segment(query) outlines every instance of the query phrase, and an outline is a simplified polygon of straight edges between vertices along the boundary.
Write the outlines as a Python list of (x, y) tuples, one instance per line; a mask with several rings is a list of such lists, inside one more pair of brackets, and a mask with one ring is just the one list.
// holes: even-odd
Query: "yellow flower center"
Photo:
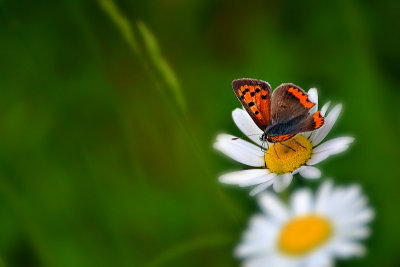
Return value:
[(291, 172), (297, 169), (301, 166), (305, 164), (311, 157), (312, 149), (312, 144), (305, 136), (298, 135), (284, 142), (270, 145), (265, 156), (265, 160), (266, 166), (270, 171), (274, 173), (281, 174)]
[(331, 236), (333, 231), (333, 228), (330, 222), (326, 219), (322, 217), (315, 215), (309, 215), (305, 216), (299, 217), (293, 219), (284, 226), (278, 238), (278, 247), (280, 251), (291, 256), (298, 256), (307, 253), (326, 242)]

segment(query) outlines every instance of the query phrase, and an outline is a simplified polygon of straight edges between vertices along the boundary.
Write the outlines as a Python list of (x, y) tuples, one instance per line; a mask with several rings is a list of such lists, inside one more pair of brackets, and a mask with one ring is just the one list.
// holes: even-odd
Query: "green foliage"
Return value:
[[(352, 134), (357, 139), (350, 150), (319, 165), (325, 177), (331, 177), (341, 184), (360, 182), (377, 213), (368, 245), (367, 258), (341, 262), (339, 266), (396, 266), (400, 260), (397, 250), (400, 220), (395, 205), (399, 202), (396, 145), (399, 129), (397, 105), (398, 92), (399, 24), (397, 13), (400, 3), (393, 1), (338, 1), (333, 3), (288, 1), (147, 1), (100, 0), (96, 1), (0, 1), (1, 18), (0, 69), (2, 73), (0, 107), (0, 266), (186, 266), (234, 266), (238, 264), (231, 254), (251, 215), (258, 209), (246, 190), (219, 185), (216, 178), (223, 172), (244, 167), (213, 151), (212, 144), (217, 133), (224, 132), (241, 135), (232, 122), (230, 112), (240, 105), (231, 89), (231, 81), (236, 78), (251, 77), (269, 81), (273, 88), (284, 82), (292, 82), (304, 88), (318, 87), (321, 104), (329, 100), (344, 103), (344, 112), (329, 137)], [(304, 182), (297, 177), (291, 189)], [(306, 183), (315, 187), (320, 181)]]

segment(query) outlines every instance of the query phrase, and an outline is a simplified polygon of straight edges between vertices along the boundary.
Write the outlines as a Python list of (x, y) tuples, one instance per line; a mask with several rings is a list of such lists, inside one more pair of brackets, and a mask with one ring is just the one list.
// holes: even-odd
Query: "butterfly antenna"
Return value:
[(293, 151), (297, 151), (292, 148), (282, 143), (280, 143), (281, 145), (286, 147), (292, 150)]
[(279, 158), (277, 159), (280, 159), (275, 148), (276, 143), (274, 143), (273, 148), (275, 152), (277, 157)]
[(248, 135), (239, 137), (232, 138), (232, 140), (242, 139), (248, 136), (261, 135), (259, 134), (252, 134)]
[(300, 144), (297, 140), (293, 138), (293, 141), (295, 141), (295, 143), (304, 148), (306, 148), (304, 146)]

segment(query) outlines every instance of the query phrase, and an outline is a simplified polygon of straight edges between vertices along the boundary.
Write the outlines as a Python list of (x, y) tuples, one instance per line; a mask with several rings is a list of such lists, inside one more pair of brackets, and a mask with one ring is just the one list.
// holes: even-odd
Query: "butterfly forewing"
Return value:
[(272, 123), (283, 122), (287, 122), (292, 119), (302, 115), (307, 115), (309, 111), (315, 104), (309, 100), (308, 95), (300, 88), (293, 84), (288, 83), (286, 84), (281, 84), (278, 88), (274, 90), (271, 100), (272, 106), (271, 105), (272, 119)]
[(235, 93), (238, 98), (248, 113), (256, 124), (261, 130), (265, 130), (270, 123), (271, 119), (271, 89), (270, 85), (266, 82), (253, 79), (237, 79), (232, 82), (232, 86)]

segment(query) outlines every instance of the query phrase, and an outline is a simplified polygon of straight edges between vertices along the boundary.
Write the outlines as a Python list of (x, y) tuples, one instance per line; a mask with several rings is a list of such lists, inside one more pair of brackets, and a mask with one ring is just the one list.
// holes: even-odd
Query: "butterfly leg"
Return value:
[(304, 148), (306, 148), (304, 146), (300, 144), (297, 140), (293, 138), (293, 141), (300, 146)]
[(293, 151), (297, 151), (292, 148), (282, 143), (280, 143), (281, 145), (286, 147), (292, 150)]
[(276, 143), (274, 143), (273, 148), (276, 154), (276, 155), (278, 158), (279, 160), (279, 157), (275, 148)]

